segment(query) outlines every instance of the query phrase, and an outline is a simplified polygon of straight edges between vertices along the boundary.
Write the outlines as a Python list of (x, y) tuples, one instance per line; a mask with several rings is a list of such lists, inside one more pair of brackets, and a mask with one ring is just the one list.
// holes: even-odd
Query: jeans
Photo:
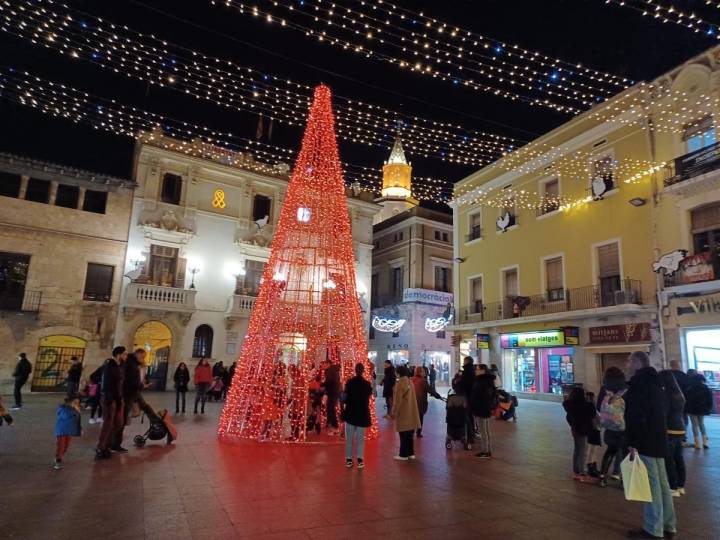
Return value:
[(587, 436), (582, 436), (573, 434), (574, 447), (573, 454), (573, 473), (577, 475), (585, 473), (585, 461), (587, 450)]
[[(176, 413), (181, 411), (182, 410), (183, 414), (185, 412), (186, 404), (186, 391), (176, 390)], [(180, 403), (182, 403), (182, 407), (180, 407)]]
[(667, 452), (665, 460), (666, 470), (669, 484), (672, 491), (685, 486), (686, 475), (682, 444), (683, 435), (678, 435), (668, 434), (668, 443)]
[(626, 444), (624, 432), (609, 430), (605, 430), (604, 435), (604, 441), (607, 447), (602, 459), (601, 468), (601, 476), (606, 477), (610, 471), (610, 468), (614, 461), (613, 473), (617, 474), (620, 466), (620, 462), (624, 459), (626, 451)]
[(108, 400), (103, 398), (102, 402), (103, 418), (103, 423), (99, 437), (97, 449), (100, 451), (106, 451), (110, 449), (111, 442), (117, 441), (118, 433), (123, 427), (124, 419), (124, 408), (121, 400)]
[(21, 390), (27, 381), (27, 379), (15, 378), (14, 383), (14, 394), (15, 406), (20, 407), (22, 406), (22, 397)]
[(477, 428), (480, 441), (479, 446), (480, 453), (492, 453), (492, 446), (490, 426), (491, 417), (481, 417), (475, 416), (475, 424)]
[(644, 504), (643, 514), (643, 528), (646, 532), (659, 537), (664, 537), (664, 531), (676, 533), (676, 517), (673, 505), (673, 500), (667, 477), (664, 459), (639, 455), (647, 469), (652, 497), (652, 502)]
[(390, 396), (389, 397), (385, 397), (386, 409), (387, 414), (390, 414), (392, 410), (393, 404), (393, 398), (394, 397)]
[(327, 427), (338, 429), (337, 408), (338, 396), (328, 395), (327, 402)]
[(409, 431), (405, 431), (399, 432), (400, 442), (400, 449), (399, 454), (401, 457), (405, 457), (414, 456), (414, 429)]
[(701, 445), (706, 437), (706, 431), (704, 423), (704, 416), (700, 415), (690, 415), (691, 424), (692, 424), (693, 437), (695, 445)]
[(346, 459), (352, 459), (353, 440), (355, 440), (356, 457), (359, 459), (363, 459), (364, 455), (364, 436), (366, 428), (352, 425), (352, 424), (345, 422), (345, 447)]
[(207, 400), (207, 392), (209, 388), (210, 384), (208, 383), (198, 383), (196, 386), (196, 395), (194, 405), (194, 413), (197, 414), (198, 410), (198, 403), (201, 403), (201, 411), (204, 415), (204, 410), (205, 404)]

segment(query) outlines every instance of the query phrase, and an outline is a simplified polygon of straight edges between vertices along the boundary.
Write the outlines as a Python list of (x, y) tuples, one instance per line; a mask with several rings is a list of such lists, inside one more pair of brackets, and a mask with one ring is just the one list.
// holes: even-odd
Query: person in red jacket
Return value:
[(206, 358), (201, 358), (194, 370), (193, 382), (196, 388), (196, 396), (194, 406), (194, 414), (198, 414), (198, 403), (201, 403), (201, 414), (204, 414), (204, 409), (207, 398), (207, 393), (213, 378), (212, 369)]

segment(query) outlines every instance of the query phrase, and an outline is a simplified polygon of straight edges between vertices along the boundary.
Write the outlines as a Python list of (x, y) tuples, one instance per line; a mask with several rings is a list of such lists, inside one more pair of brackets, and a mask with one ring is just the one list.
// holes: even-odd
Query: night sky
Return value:
[[(393, 65), (371, 60), (315, 41), (293, 31), (236, 12), (221, 5), (212, 6), (208, 0), (176, 0), (117, 1), (67, 1), (71, 7), (205, 53), (307, 84), (328, 83), (336, 94), (443, 121), (451, 121), (473, 129), (504, 134), (526, 142), (568, 120), (570, 115), (511, 101), (402, 70)], [(451, 0), (443, 2), (397, 0), (399, 4), (469, 30), (637, 81), (651, 79), (716, 43), (717, 39), (657, 21), (600, 0)], [(25, 70), (52, 80), (67, 83), (94, 94), (179, 119), (253, 138), (258, 120), (256, 115), (219, 107), (182, 94), (128, 78), (3, 33), (0, 37), (1, 66)], [(42, 115), (30, 109), (0, 100), (3, 128), (0, 132), (0, 149), (129, 178), (134, 141)], [(416, 175), (440, 177), (455, 182), (476, 169), (440, 161), (409, 155)], [(388, 155), (391, 139), (386, 150), (340, 141), (341, 156), (346, 161), (379, 168)], [(275, 123), (271, 144), (298, 149), (302, 132), (300, 128)], [(709, 20), (720, 21), (720, 10), (706, 7), (704, 0), (671, 2), (689, 11), (694, 7)]]

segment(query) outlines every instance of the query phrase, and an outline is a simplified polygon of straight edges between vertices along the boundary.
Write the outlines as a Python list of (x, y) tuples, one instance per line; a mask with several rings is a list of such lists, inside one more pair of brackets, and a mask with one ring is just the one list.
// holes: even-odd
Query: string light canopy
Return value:
[[(370, 372), (359, 299), (356, 289), (352, 235), (335, 135), (330, 89), (322, 84), (316, 88), (301, 148), (292, 173), (257, 300), (251, 316), (248, 331), (235, 375), (219, 422), (218, 433), (222, 440), (246, 439), (282, 442), (306, 442), (314, 437), (307, 429), (309, 384), (321, 370), (323, 361), (335, 365), (343, 382), (353, 376), (355, 363), (363, 363)], [(368, 431), (370, 439), (378, 434), (371, 402), (372, 426)]]
[[(290, 28), (320, 42), (372, 58), (394, 64), (398, 67), (508, 99), (569, 113), (577, 113), (606, 98), (631, 83), (616, 76), (600, 76), (600, 72), (586, 69), (579, 65), (573, 70), (564, 63), (535, 68), (547, 62), (539, 54), (529, 61), (526, 57), (530, 52), (517, 46), (509, 46), (422, 15), (421, 20), (397, 11), (396, 6), (383, 2), (344, 3), (321, 0), (299, 2), (267, 0), (262, 8), (236, 0), (224, 0), (224, 4), (240, 13), (283, 28)], [(384, 10), (383, 19), (375, 12)], [(587, 82), (590, 72), (594, 78)], [(508, 48), (513, 49), (512, 55), (508, 54)]]
[[(604, 0), (606, 4), (616, 5), (622, 7), (634, 10), (644, 16), (651, 17), (658, 20), (663, 23), (668, 23), (680, 26), (688, 29), (696, 33), (704, 35), (714, 39), (720, 39), (720, 24), (703, 19), (693, 12), (687, 12), (672, 5), (654, 0)], [(719, 3), (706, 0), (706, 5), (718, 7)]]
[[(56, 51), (77, 60), (82, 60), (127, 76), (221, 106), (263, 115), (268, 118), (293, 126), (300, 125), (310, 102), (311, 87), (236, 64), (229, 60), (210, 56), (128, 28), (48, 0), (18, 0), (10, 5), (0, 4), (0, 27), (6, 32), (30, 42)], [(341, 138), (359, 144), (385, 148), (394, 135), (399, 122), (405, 130), (407, 147), (416, 155), (464, 165), (483, 166), (516, 147), (518, 142), (510, 137), (467, 129), (455, 124), (439, 122), (416, 116), (410, 116), (382, 107), (342, 97), (338, 109), (338, 131)]]

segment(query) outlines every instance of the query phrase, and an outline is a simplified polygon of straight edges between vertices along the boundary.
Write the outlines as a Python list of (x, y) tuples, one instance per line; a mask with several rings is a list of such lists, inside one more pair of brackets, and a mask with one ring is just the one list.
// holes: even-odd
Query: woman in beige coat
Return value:
[(421, 425), (419, 415), (417, 401), (413, 385), (409, 378), (410, 374), (408, 368), (404, 366), (400, 366), (397, 370), (398, 378), (394, 388), (392, 412), (391, 415), (395, 422), (395, 429), (399, 432), (400, 442), (400, 448), (399, 455), (395, 456), (396, 460), (406, 461), (409, 459), (415, 459), (413, 443), (414, 435), (415, 430), (419, 429)]

